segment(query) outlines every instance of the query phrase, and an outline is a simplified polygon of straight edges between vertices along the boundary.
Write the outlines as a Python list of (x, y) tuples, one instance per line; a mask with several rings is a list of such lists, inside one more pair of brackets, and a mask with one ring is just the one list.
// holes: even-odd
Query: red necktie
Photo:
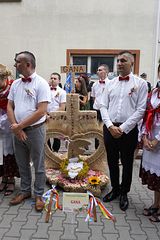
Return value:
[(119, 76), (119, 81), (129, 81), (129, 76), (123, 77)]
[(105, 84), (105, 81), (103, 80), (99, 80), (100, 85), (101, 84)]
[(29, 77), (27, 78), (22, 78), (22, 81), (25, 82), (31, 82), (32, 79)]
[(57, 88), (56, 87), (52, 87), (51, 85), (50, 89), (53, 90), (55, 90), (56, 92)]

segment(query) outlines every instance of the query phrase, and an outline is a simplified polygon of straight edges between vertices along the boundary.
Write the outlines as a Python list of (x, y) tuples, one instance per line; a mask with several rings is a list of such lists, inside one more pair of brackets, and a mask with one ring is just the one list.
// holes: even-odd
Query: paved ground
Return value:
[[(160, 223), (152, 224), (148, 219), (148, 218), (142, 215), (142, 211), (145, 206), (150, 206), (152, 199), (152, 192), (148, 191), (146, 187), (142, 186), (138, 176), (140, 160), (135, 160), (134, 165), (133, 184), (129, 196), (130, 203), (129, 208), (126, 212), (122, 212), (119, 208), (119, 204), (117, 200), (104, 205), (113, 213), (117, 220), (115, 223), (104, 218), (98, 209), (98, 220), (96, 223), (92, 222), (88, 223), (84, 221), (86, 215), (83, 213), (80, 214), (76, 213), (65, 213), (59, 210), (53, 214), (49, 222), (50, 223), (45, 223), (45, 213), (37, 213), (34, 209), (34, 200), (28, 200), (17, 206), (9, 206), (10, 197), (4, 197), (2, 192), (0, 195), (0, 239), (5, 240), (69, 240), (73, 239), (78, 240), (118, 240), (156, 240), (160, 239)], [(16, 179), (16, 189), (18, 192), (19, 186), (19, 181)], [(48, 189), (46, 185), (46, 190)]]

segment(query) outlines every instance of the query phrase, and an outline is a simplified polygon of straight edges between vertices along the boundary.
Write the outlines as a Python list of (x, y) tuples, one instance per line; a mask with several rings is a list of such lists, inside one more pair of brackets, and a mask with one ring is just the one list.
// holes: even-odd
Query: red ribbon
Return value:
[[(0, 108), (6, 111), (7, 109), (7, 105), (8, 101), (7, 97), (9, 93), (10, 87), (13, 82), (13, 80), (7, 80), (6, 83), (5, 87), (1, 89), (0, 96)], [(8, 87), (8, 91), (7, 89)]]
[(144, 121), (146, 125), (146, 129), (149, 134), (151, 132), (154, 119), (156, 113), (160, 113), (160, 108), (155, 108), (157, 109), (152, 109), (146, 110), (145, 117), (144, 116)]
[(154, 109), (151, 103), (151, 99), (153, 91), (156, 92), (158, 91), (159, 94), (159, 92), (158, 89), (154, 89), (148, 94), (147, 103), (147, 108), (145, 112), (145, 114), (143, 120), (143, 124), (145, 124), (147, 133), (151, 133), (153, 123), (154, 119), (156, 113), (160, 113), (160, 108), (159, 104), (158, 107)]

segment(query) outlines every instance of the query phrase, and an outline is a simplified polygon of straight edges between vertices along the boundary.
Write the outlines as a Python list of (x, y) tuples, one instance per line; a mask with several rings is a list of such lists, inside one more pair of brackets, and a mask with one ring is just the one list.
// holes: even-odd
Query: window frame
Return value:
[(97, 56), (102, 55), (113, 55), (114, 57), (120, 53), (122, 51), (130, 51), (134, 56), (134, 70), (133, 68), (134, 74), (135, 74), (139, 75), (139, 71), (140, 55), (140, 50), (124, 49), (67, 49), (66, 52), (66, 64), (69, 65), (70, 65), (70, 60), (71, 56), (75, 56), (74, 55), (78, 56), (78, 55), (82, 56), (84, 55), (89, 57), (89, 56), (93, 55)]

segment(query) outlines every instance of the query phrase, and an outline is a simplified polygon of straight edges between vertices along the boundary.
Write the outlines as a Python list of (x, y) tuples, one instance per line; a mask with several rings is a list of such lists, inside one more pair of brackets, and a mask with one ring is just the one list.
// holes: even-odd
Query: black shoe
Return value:
[(129, 203), (128, 199), (127, 194), (122, 194), (124, 195), (120, 195), (120, 201), (119, 205), (121, 210), (123, 211), (127, 210)]
[(107, 194), (103, 199), (103, 202), (109, 202), (115, 199), (119, 196), (120, 192), (118, 191), (113, 190)]

